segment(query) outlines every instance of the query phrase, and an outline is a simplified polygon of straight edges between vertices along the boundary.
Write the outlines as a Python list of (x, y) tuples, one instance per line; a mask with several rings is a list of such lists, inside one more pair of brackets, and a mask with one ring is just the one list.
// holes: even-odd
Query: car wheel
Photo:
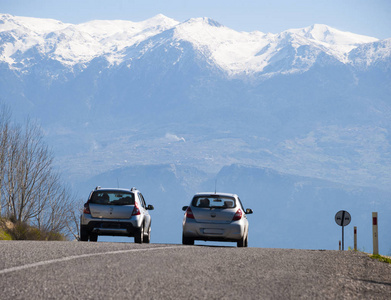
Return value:
[(91, 233), (89, 238), (90, 240), (90, 242), (97, 242), (98, 238), (98, 235), (96, 234)]
[(143, 225), (142, 224), (141, 228), (136, 231), (134, 239), (135, 243), (143, 244), (141, 243), (143, 243), (144, 231)]
[(186, 237), (183, 235), (182, 238), (182, 244), (185, 245), (194, 245), (194, 239)]
[(246, 239), (245, 242), (244, 247), (248, 247), (248, 235), (246, 235)]
[(244, 236), (239, 240), (237, 242), (237, 247), (245, 247), (245, 244), (246, 236)]
[(149, 227), (149, 228), (146, 235), (144, 233), (143, 239), (143, 243), (150, 243), (151, 227)]
[(79, 241), (88, 241), (89, 234), (87, 229), (81, 226), (80, 231), (80, 237)]

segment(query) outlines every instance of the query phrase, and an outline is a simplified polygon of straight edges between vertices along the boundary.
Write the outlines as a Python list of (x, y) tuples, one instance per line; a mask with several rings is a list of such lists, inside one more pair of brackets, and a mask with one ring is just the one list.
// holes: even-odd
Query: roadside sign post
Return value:
[(354, 251), (357, 251), (357, 228), (358, 227), (354, 226)]
[(379, 254), (378, 247), (378, 217), (377, 212), (372, 212), (372, 216), (373, 232), (373, 255), (377, 255)]
[(340, 211), (335, 214), (335, 221), (337, 224), (338, 225), (342, 227), (342, 251), (344, 251), (344, 227), (348, 225), (349, 224), (351, 220), (351, 216), (350, 215), (347, 211), (343, 210)]

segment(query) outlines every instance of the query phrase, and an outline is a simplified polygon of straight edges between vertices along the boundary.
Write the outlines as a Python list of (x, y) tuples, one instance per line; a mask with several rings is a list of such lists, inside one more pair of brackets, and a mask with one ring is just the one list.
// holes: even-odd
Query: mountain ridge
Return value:
[[(0, 34), (0, 100), (10, 104), (15, 114), (23, 120), (27, 114), (40, 120), (49, 140), (58, 156), (57, 163), (68, 172), (81, 177), (132, 164), (174, 163), (196, 167), (208, 173), (218, 171), (224, 166), (239, 162), (260, 167), (267, 167), (293, 174), (333, 180), (350, 184), (376, 186), (387, 190), (391, 185), (390, 134), (391, 130), (390, 39), (368, 42), (371, 38), (341, 32), (325, 25), (316, 25), (275, 34), (256, 32), (238, 32), (206, 18), (194, 18), (181, 23), (159, 15), (147, 22), (103, 21), (101, 26), (107, 31), (99, 35), (101, 28), (93, 29), (98, 23), (94, 21), (77, 25), (60, 24), (53, 20), (47, 21), (62, 29), (38, 36), (28, 31), (1, 30), (9, 27), (3, 22), (15, 17), (1, 15)], [(48, 23), (34, 19), (36, 28)], [(77, 26), (86, 27), (81, 32)], [(341, 35), (348, 38), (341, 42)]]
[[(167, 30), (174, 29), (173, 41), (188, 41), (199, 51), (210, 57), (212, 61), (230, 75), (267, 73), (271, 77), (275, 72), (264, 72), (265, 67), (278, 58), (282, 49), (291, 48), (295, 57), (291, 67), (276, 72), (306, 72), (314, 63), (315, 57), (308, 56), (305, 52), (319, 53), (325, 53), (344, 63), (354, 64), (354, 60), (349, 60), (349, 53), (360, 45), (377, 42), (378, 39), (341, 31), (325, 25), (317, 24), (304, 28), (287, 30), (277, 34), (265, 34), (258, 31), (248, 32), (239, 32), (224, 26), (209, 18), (193, 18), (183, 22), (176, 21), (161, 14), (141, 22), (96, 20), (75, 25), (61, 22), (54, 20), (11, 16), (2, 14), (0, 18), (2, 22), (0, 29), (1, 38), (5, 41), (2, 48), (0, 59), (16, 70), (23, 66), (24, 61), (16, 58), (21, 54), (29, 52), (33, 47), (39, 53), (70, 67), (80, 64), (84, 68), (83, 64), (88, 64), (97, 57), (104, 57), (112, 64), (119, 64), (124, 62), (121, 51), (145, 41)], [(377, 55), (378, 58), (390, 57), (390, 51), (383, 51)], [(371, 47), (372, 56), (378, 52)], [(368, 59), (366, 64), (370, 65), (372, 61)], [(8, 34), (8, 39), (13, 39), (13, 43), (6, 39)], [(17, 25), (12, 28), (11, 23)]]

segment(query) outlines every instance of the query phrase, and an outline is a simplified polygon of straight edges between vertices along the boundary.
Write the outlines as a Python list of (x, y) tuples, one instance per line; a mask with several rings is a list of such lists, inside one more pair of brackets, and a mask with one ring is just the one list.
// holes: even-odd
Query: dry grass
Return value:
[(66, 240), (66, 237), (59, 233), (55, 232), (50, 232), (39, 230), (38, 228), (34, 227), (22, 222), (12, 222), (8, 219), (0, 219), (0, 240), (32, 240), (55, 241), (62, 241)]
[(12, 240), (12, 238), (10, 234), (8, 233), (8, 229), (13, 227), (13, 223), (8, 220), (2, 219), (0, 217), (0, 240)]

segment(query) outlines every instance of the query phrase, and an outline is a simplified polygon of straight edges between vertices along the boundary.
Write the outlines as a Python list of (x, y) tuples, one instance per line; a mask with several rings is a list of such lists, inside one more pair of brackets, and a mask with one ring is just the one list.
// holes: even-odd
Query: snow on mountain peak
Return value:
[(6, 43), (0, 44), (0, 60), (5, 61), (11, 65), (15, 64), (14, 54), (19, 51), (23, 53), (35, 46), (39, 51), (53, 59), (59, 61), (65, 65), (72, 66), (78, 63), (86, 63), (96, 57), (104, 54), (111, 63), (121, 62), (121, 56), (117, 53), (124, 48), (140, 42), (163, 31), (171, 28), (180, 23), (161, 14), (160, 14), (152, 18), (140, 22), (136, 22), (117, 20), (96, 20), (75, 25), (60, 22), (55, 20), (23, 17), (16, 17), (9, 15), (0, 15), (0, 33), (11, 35), (15, 43)]
[(326, 53), (331, 56), (344, 63), (350, 63), (349, 56), (349, 52), (363, 44), (376, 42), (378, 39), (371, 37), (356, 34), (348, 32), (341, 31), (323, 24), (315, 24), (308, 27), (296, 29), (290, 29), (281, 33), (282, 36), (287, 35), (292, 38), (292, 45), (297, 48), (303, 45), (307, 45)]
[(378, 39), (371, 37), (356, 34), (348, 32), (341, 31), (326, 25), (322, 24), (315, 24), (305, 28), (287, 30), (287, 32), (291, 32), (306, 38), (312, 40), (319, 42), (326, 43), (332, 45), (356, 45), (378, 41)]
[(121, 40), (125, 40), (129, 43), (128, 46), (132, 44), (131, 42), (131, 38), (142, 33), (145, 38), (171, 28), (180, 23), (161, 14), (160, 14), (152, 18), (140, 22), (136, 22), (120, 20), (95, 20), (77, 25), (80, 31), (84, 31), (97, 38), (103, 41), (109, 37), (111, 37), (112, 42)]
[(200, 17), (198, 18), (192, 18), (184, 22), (185, 23), (190, 24), (194, 23), (203, 24), (215, 27), (225, 27), (216, 21), (210, 18), (204, 17)]
[[(194, 47), (208, 59), (212, 61), (231, 75), (255, 70), (260, 71), (265, 66), (261, 63), (257, 62), (254, 63), (254, 57), (259, 50), (266, 46), (269, 41), (264, 33), (258, 31), (249, 33), (245, 32), (239, 32), (224, 26), (213, 20), (208, 18), (193, 18), (175, 26), (173, 39), (184, 40), (190, 42)], [(258, 56), (255, 60), (260, 61)]]
[[(325, 25), (317, 24), (304, 28), (287, 30), (279, 34), (265, 34), (259, 31), (249, 32), (238, 32), (220, 24), (212, 19), (206, 17), (198, 18), (192, 18), (182, 23), (160, 14), (146, 20), (138, 22), (119, 20), (97, 20), (75, 25), (63, 23), (57, 20), (22, 17), (17, 17), (5, 14), (0, 14), (0, 61), (4, 61), (13, 66), (23, 67), (23, 61), (28, 61), (31, 65), (35, 60), (31, 57), (23, 57), (23, 53), (37, 53), (27, 50), (34, 48), (43, 55), (60, 62), (71, 67), (80, 63), (84, 64), (99, 56), (103, 56), (112, 64), (120, 64), (124, 58), (123, 49), (140, 43), (164, 31), (172, 29), (174, 40), (183, 40), (191, 43), (195, 49), (207, 59), (231, 75), (263, 72), (266, 67), (274, 63), (277, 67), (271, 72), (288, 72), (305, 71), (316, 61), (318, 54), (322, 52), (335, 58), (344, 63), (352, 63), (348, 55), (351, 51), (361, 45), (378, 41), (374, 38), (341, 31)], [(299, 50), (303, 47), (310, 47), (310, 52)]]
[(180, 23), (179, 22), (162, 14), (159, 14), (155, 16), (140, 23), (144, 24), (149, 27), (154, 27), (152, 26), (159, 27), (157, 26), (163, 27), (166, 29), (172, 28), (173, 27)]
[(57, 20), (40, 18), (26, 17), (15, 16), (8, 14), (0, 14), (0, 32), (18, 29), (22, 29), (39, 34), (43, 34), (51, 31), (58, 30), (62, 29), (70, 25)]

